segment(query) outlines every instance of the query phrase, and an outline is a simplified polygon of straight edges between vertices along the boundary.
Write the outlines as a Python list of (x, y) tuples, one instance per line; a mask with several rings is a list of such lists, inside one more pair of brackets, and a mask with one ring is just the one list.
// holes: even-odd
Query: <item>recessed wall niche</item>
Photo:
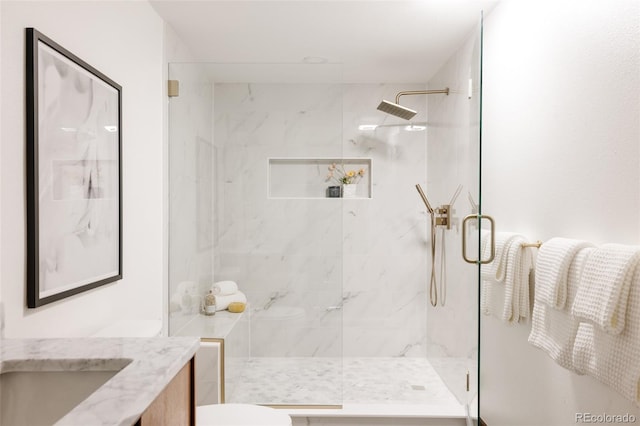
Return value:
[[(341, 184), (334, 179), (327, 179), (330, 165), (335, 164), (338, 170), (355, 171), (364, 170), (364, 175), (357, 181), (356, 199), (372, 199), (372, 162), (370, 158), (268, 158), (268, 197), (288, 199), (293, 198), (313, 199), (318, 198), (327, 198), (327, 190), (328, 186), (340, 186)], [(338, 176), (338, 172), (333, 174)]]

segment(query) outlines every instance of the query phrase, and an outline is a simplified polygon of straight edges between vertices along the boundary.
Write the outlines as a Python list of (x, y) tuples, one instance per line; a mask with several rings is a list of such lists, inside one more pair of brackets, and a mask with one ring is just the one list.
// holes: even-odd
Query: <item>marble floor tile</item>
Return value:
[(386, 358), (307, 358), (249, 358), (233, 361), (234, 371), (228, 374), (226, 386), (227, 391), (226, 400), (234, 403), (311, 405), (386, 404), (394, 405), (411, 404), (439, 405), (459, 407), (459, 402), (449, 390), (427, 358), (390, 357)]

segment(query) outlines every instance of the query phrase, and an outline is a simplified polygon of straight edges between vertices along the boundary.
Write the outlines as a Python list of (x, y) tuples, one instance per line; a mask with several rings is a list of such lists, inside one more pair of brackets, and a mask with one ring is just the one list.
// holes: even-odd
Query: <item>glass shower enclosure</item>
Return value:
[[(479, 266), (462, 260), (462, 238), (466, 238), (467, 256), (478, 260), (480, 227), (477, 220), (462, 228), (463, 217), (480, 213), (481, 30), (480, 26), (436, 73), (423, 83), (365, 84), (343, 82), (340, 64), (238, 64), (170, 63), (169, 79), (179, 81), (179, 94), (169, 100), (169, 178), (170, 182), (169, 333), (197, 335), (205, 342), (224, 342), (224, 375), (217, 400), (288, 407), (356, 408), (363, 414), (370, 407), (403, 407), (396, 415), (448, 415), (477, 417)], [(248, 302), (242, 315), (221, 311), (212, 317), (201, 314), (201, 298), (219, 281), (234, 281)], [(404, 97), (401, 104), (418, 112), (409, 122), (375, 110), (382, 99), (394, 99), (398, 92), (440, 89), (447, 87), (449, 94)], [(337, 178), (352, 171), (358, 180), (354, 196), (348, 197)], [(431, 217), (415, 188), (419, 183), (434, 209), (433, 245)], [(430, 294), (438, 292), (436, 304)]]

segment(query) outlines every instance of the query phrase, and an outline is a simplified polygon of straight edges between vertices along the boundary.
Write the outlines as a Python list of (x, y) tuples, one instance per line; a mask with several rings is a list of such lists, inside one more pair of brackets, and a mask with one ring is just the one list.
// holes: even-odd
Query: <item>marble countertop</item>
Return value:
[(142, 414), (187, 362), (193, 357), (199, 346), (199, 338), (189, 337), (154, 338), (112, 338), (4, 339), (0, 341), (0, 371), (51, 371), (55, 368), (66, 371), (79, 371), (97, 369), (107, 370), (123, 366), (122, 360), (131, 360), (124, 368), (56, 423), (56, 425), (121, 425), (132, 426)]

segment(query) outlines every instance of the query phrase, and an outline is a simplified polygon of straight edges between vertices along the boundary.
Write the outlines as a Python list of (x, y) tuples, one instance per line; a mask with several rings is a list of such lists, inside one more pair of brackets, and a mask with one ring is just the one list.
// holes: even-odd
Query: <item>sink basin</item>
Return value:
[(82, 364), (82, 360), (54, 361), (40, 361), (37, 365), (20, 364), (19, 368), (11, 368), (10, 363), (3, 363), (0, 374), (0, 425), (6, 426), (19, 425), (53, 425), (132, 361), (128, 359), (109, 359), (97, 363), (93, 359), (90, 364)]

